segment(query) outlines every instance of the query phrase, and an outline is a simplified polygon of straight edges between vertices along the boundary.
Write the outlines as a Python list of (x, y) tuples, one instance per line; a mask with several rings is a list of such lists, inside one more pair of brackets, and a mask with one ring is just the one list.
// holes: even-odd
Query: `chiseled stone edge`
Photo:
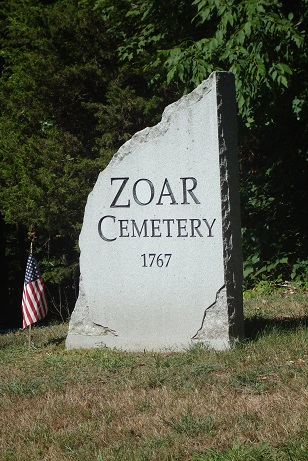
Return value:
[(217, 291), (215, 300), (211, 305), (206, 308), (202, 322), (202, 326), (195, 336), (192, 337), (193, 344), (197, 342), (214, 349), (219, 350), (224, 350), (230, 348), (229, 335), (229, 329), (228, 316), (226, 310), (227, 301), (225, 285)]
[(242, 292), (242, 257), (240, 209), (237, 134), (236, 105), (234, 75), (229, 72), (215, 72), (213, 76), (216, 80), (217, 116), (219, 147), (220, 180), (221, 194), (222, 230), (223, 242), (224, 276), (225, 285), (217, 292), (215, 301), (210, 306), (206, 307), (200, 330), (192, 337), (193, 342), (201, 342), (208, 346), (219, 350), (228, 348), (244, 337), (243, 299)]
[(66, 340), (66, 349), (99, 347), (104, 340), (104, 337), (109, 336), (117, 336), (116, 332), (107, 327), (96, 324), (90, 320), (89, 307), (83, 286), (82, 278), (80, 275), (79, 290), (79, 295), (74, 310), (71, 315), (68, 334)]
[(129, 140), (124, 143), (114, 155), (106, 168), (112, 167), (128, 155), (130, 155), (135, 149), (139, 147), (141, 143), (144, 143), (162, 136), (168, 131), (171, 118), (174, 112), (176, 112), (182, 109), (187, 109), (189, 106), (194, 104), (203, 98), (205, 94), (206, 94), (212, 90), (213, 84), (212, 80), (216, 77), (214, 72), (189, 94), (182, 97), (177, 101), (167, 106), (164, 110), (160, 122), (156, 125), (152, 127), (148, 127), (135, 133)]
[(242, 253), (241, 230), (239, 182), (238, 157), (236, 108), (235, 85), (235, 78), (233, 74), (229, 72), (218, 72), (216, 76), (218, 129), (219, 143), (220, 178), (221, 188), (222, 219), (224, 264), (224, 274), (226, 289), (226, 299), (228, 310), (229, 334), (230, 345), (231, 344), (244, 337), (243, 297), (242, 292)]

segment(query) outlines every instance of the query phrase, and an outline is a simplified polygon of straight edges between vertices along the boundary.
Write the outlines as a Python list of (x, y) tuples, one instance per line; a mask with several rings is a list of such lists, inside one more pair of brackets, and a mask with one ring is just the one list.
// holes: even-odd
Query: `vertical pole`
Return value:
[[(31, 332), (32, 328), (31, 327), (31, 323), (28, 327), (28, 345), (30, 351), (31, 348)], [(33, 246), (33, 240), (31, 240), (30, 247), (30, 254), (32, 254)]]
[(28, 327), (28, 345), (30, 351), (31, 348), (31, 323)]

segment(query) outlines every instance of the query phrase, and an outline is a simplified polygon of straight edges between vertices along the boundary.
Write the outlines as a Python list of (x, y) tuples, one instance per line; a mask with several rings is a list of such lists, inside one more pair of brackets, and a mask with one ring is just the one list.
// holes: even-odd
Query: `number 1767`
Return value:
[(152, 267), (153, 265), (159, 267), (168, 267), (172, 254), (158, 254), (151, 253), (147, 254), (142, 254), (141, 256), (143, 259), (143, 266), (141, 267)]

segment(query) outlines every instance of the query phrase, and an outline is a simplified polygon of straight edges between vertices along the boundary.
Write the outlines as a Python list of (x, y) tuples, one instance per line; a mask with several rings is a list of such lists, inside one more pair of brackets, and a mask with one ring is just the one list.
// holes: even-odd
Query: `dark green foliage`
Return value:
[[(6, 222), (20, 228), (25, 242), (28, 230), (35, 230), (38, 238), (34, 250), (43, 262), (42, 268), (54, 272), (59, 266), (75, 268), (78, 254), (74, 249), (87, 193), (91, 188), (102, 163), (97, 155), (93, 154), (95, 123), (94, 115), (84, 107), (86, 101), (99, 98), (108, 81), (106, 76), (104, 81), (101, 76), (102, 72), (96, 62), (103, 63), (106, 59), (101, 50), (107, 47), (101, 37), (95, 37), (94, 32), (100, 22), (84, 10), (78, 10), (76, 2), (42, 2), (29, 0), (20, 2), (10, 1), (2, 5), (4, 19), (0, 25), (3, 31), (2, 54), (4, 61), (0, 89), (1, 110), (0, 129), (0, 151), (1, 161), (0, 184), (1, 211)], [(19, 275), (24, 271), (25, 254), (16, 260)], [(65, 250), (61, 254), (59, 249), (65, 246)], [(72, 285), (63, 278), (62, 283)], [(53, 277), (47, 273), (48, 281)]]
[[(239, 122), (243, 241), (246, 280), (251, 284), (269, 274), (278, 281), (291, 277), (299, 282), (307, 281), (307, 233), (305, 229), (307, 218), (307, 186), (307, 83), (306, 74), (307, 48), (305, 44), (305, 32), (307, 28), (307, 0), (295, 2), (272, 0), (225, 1), (219, 0), (172, 1), (168, 2), (138, 0), (126, 3), (125, 22), (115, 21), (108, 32), (115, 36), (117, 32), (123, 39), (118, 49), (120, 59), (140, 68), (140, 72), (144, 72), (155, 89), (166, 86), (179, 94), (192, 89), (214, 70), (230, 71), (235, 74)], [(107, 0), (96, 0), (97, 8), (104, 14), (114, 15), (114, 10), (106, 9)]]
[[(162, 103), (159, 97), (148, 96), (145, 91), (146, 85), (144, 79), (127, 66), (119, 64), (115, 51), (115, 43), (106, 32), (106, 22), (94, 9), (94, 0), (77, 1), (73, 0), (41, 1), (33, 0), (1, 2), (1, 59), (0, 102), (1, 106), (0, 123), (0, 158), (1, 162), (0, 179), (0, 211), (6, 224), (12, 225), (23, 238), (22, 248), (13, 254), (7, 249), (6, 261), (14, 259), (9, 282), (16, 278), (13, 267), (17, 268), (20, 281), (15, 299), (20, 298), (26, 257), (28, 231), (34, 231), (37, 237), (33, 250), (38, 257), (49, 292), (51, 309), (62, 315), (73, 307), (78, 288), (78, 251), (77, 242), (87, 196), (94, 184), (98, 174), (106, 165), (119, 146), (145, 124), (152, 124), (157, 121), (158, 105)], [(10, 246), (9, 240), (2, 238), (6, 246)]]
[(4, 186), (1, 192), (2, 211), (7, 222), (25, 225), (28, 229), (34, 226), (50, 233), (58, 234), (62, 229), (76, 236), (75, 225), (80, 221), (87, 191), (91, 189), (102, 162), (93, 150), (96, 135), (94, 113), (86, 107), (91, 101), (101, 101), (112, 76), (112, 68), (104, 75), (103, 70), (109, 60), (110, 51), (104, 34), (96, 35), (95, 31), (102, 27), (102, 23), (90, 11), (79, 9), (75, 1), (61, 1), (49, 3), (28, 0), (24, 2), (8, 2), (3, 44), (5, 60), (0, 96), (3, 109), (1, 121), (1, 155), (3, 167), (1, 171), (1, 182)]
[(1, 254), (3, 258), (3, 280), (7, 288), (4, 311), (19, 306), (25, 265), (29, 243), (27, 233), (34, 230), (37, 236), (34, 249), (40, 261), (53, 309), (62, 316), (72, 308), (78, 289), (78, 238), (86, 199), (99, 173), (108, 163), (113, 153), (138, 130), (157, 123), (165, 106), (193, 88), (213, 70), (229, 70), (235, 73), (239, 118), (240, 157), (243, 237), (246, 281), (249, 285), (269, 276), (278, 281), (288, 278), (300, 282), (307, 280), (307, 239), (306, 234), (307, 204), (307, 95), (305, 31), (307, 27), (307, 0), (292, 1), (248, 0), (172, 0), (165, 2), (157, 0), (0, 0), (0, 176)]

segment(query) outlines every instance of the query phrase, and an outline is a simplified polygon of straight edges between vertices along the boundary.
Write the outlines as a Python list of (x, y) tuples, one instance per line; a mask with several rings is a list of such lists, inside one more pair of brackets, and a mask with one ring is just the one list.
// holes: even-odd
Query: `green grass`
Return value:
[(308, 450), (307, 437), (307, 293), (296, 291), (292, 293), (254, 294), (249, 293), (245, 299), (245, 315), (246, 339), (229, 351), (219, 352), (198, 346), (181, 353), (128, 353), (106, 349), (66, 351), (64, 345), (68, 324), (54, 325), (43, 328), (34, 327), (32, 331), (32, 344), (29, 350), (27, 332), (21, 331), (0, 336), (0, 460), (24, 461), (53, 460), (107, 461), (116, 460), (203, 461), (304, 460)]

